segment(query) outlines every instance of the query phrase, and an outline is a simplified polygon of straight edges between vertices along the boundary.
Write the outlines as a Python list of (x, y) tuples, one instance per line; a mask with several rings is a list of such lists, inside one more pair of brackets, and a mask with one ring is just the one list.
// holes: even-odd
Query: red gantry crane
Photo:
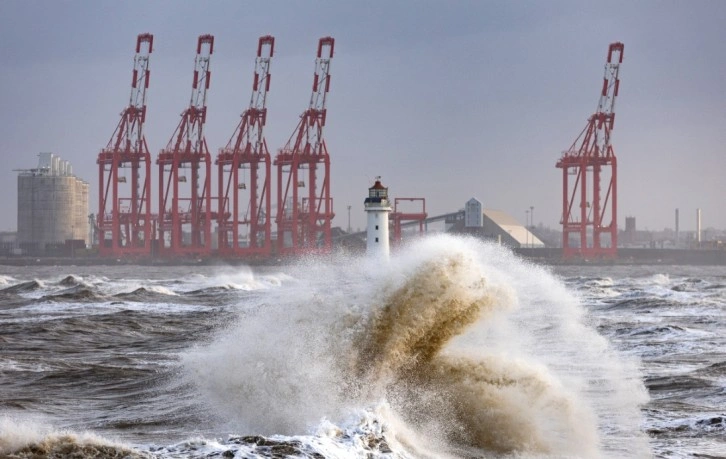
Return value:
[[(403, 241), (402, 237), (403, 233), (402, 227), (404, 222), (415, 223), (417, 222), (419, 227), (419, 235), (423, 235), (425, 232), (424, 227), (427, 216), (425, 198), (394, 198), (394, 212), (391, 214), (393, 226), (393, 242), (394, 246), (400, 245)], [(420, 212), (404, 211), (398, 205), (403, 202), (419, 203), (421, 204), (421, 208)]]
[[(623, 57), (624, 43), (617, 42), (609, 45), (602, 89), (597, 112), (589, 118), (587, 125), (571, 146), (556, 163), (556, 167), (563, 169), (563, 211), (562, 215), (563, 235), (563, 257), (604, 258), (613, 258), (617, 256), (617, 162), (611, 143), (611, 136), (614, 125), (615, 105), (620, 83), (618, 76)], [(568, 181), (570, 176), (574, 178), (573, 182)]]
[(252, 93), (249, 108), (242, 113), (240, 122), (225, 148), (220, 149), (216, 162), (218, 166), (218, 211), (217, 216), (219, 244), (219, 254), (225, 256), (269, 256), (272, 248), (271, 236), (271, 159), (263, 133), (267, 115), (266, 100), (271, 81), (270, 64), (274, 49), (274, 36), (264, 36), (259, 38)]
[(213, 216), (211, 209), (211, 158), (203, 132), (207, 112), (206, 98), (210, 83), (210, 58), (213, 52), (214, 39), (213, 35), (201, 35), (198, 39), (190, 105), (181, 115), (181, 120), (165, 149), (161, 150), (156, 161), (159, 166), (159, 184), (160, 188), (158, 226), (160, 255), (169, 256), (201, 256), (211, 253), (211, 221)]
[[(301, 116), (297, 127), (285, 146), (278, 153), (275, 159), (277, 170), (277, 247), (279, 255), (286, 255), (308, 253), (329, 253), (332, 247), (331, 222), (334, 216), (332, 199), (330, 195), (330, 160), (323, 136), (323, 129), (326, 119), (326, 98), (330, 85), (330, 65), (334, 50), (334, 40), (331, 36), (319, 39), (311, 100), (308, 108)], [(319, 165), (323, 169), (319, 177)]]
[(131, 88), (130, 102), (121, 114), (121, 119), (106, 147), (99, 153), (97, 161), (99, 168), (99, 212), (97, 218), (99, 254), (103, 256), (142, 256), (150, 254), (152, 234), (150, 199), (151, 185), (150, 180), (151, 162), (149, 150), (143, 132), (143, 128), (146, 115), (146, 94), (149, 84), (149, 58), (153, 48), (153, 34), (139, 34), (137, 39)]

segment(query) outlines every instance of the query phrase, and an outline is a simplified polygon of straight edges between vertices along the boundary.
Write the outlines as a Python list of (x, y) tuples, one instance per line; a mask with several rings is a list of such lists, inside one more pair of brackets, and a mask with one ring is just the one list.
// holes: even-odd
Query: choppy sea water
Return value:
[(431, 457), (635, 457), (726, 457), (726, 267), (648, 266), (588, 266), (545, 268), (523, 261), (502, 248), (466, 239), (434, 236), (402, 250), (385, 263), (341, 257), (323, 262), (311, 259), (294, 266), (260, 268), (230, 267), (0, 267), (0, 457), (147, 457), (151, 458), (214, 457)]

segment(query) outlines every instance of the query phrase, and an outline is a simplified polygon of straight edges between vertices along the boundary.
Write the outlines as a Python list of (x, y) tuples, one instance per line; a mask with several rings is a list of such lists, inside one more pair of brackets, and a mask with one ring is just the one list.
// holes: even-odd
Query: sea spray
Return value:
[(468, 326), (479, 318), (485, 310), (495, 307), (495, 295), (490, 293), (485, 279), (463, 253), (454, 254), (427, 261), (420, 265), (405, 283), (392, 292), (388, 293), (382, 305), (372, 305), (370, 321), (359, 336), (355, 347), (358, 352), (357, 373), (375, 381), (396, 377), (432, 359), (451, 338), (458, 335)]
[[(198, 388), (205, 404), (221, 421), (220, 428), (263, 435), (308, 433), (324, 418), (340, 424), (357, 410), (372, 410), (383, 403), (391, 409), (382, 415), (388, 440), (420, 455), (423, 442), (432, 457), (442, 452), (477, 451), (483, 453), (598, 457), (601, 444), (619, 442), (628, 434), (640, 451), (648, 446), (637, 430), (626, 432), (639, 422), (638, 404), (644, 397), (627, 395), (642, 389), (630, 366), (618, 367), (618, 358), (585, 321), (585, 315), (576, 298), (543, 269), (527, 265), (502, 248), (467, 239), (442, 236), (425, 239), (395, 254), (389, 262), (379, 263), (364, 258), (314, 264), (292, 270), (292, 276), (264, 297), (264, 302), (240, 311), (238, 321), (219, 331), (217, 339), (182, 356), (184, 367)], [(612, 424), (625, 420), (624, 429)]]
[(142, 459), (149, 456), (135, 452), (129, 447), (101, 437), (89, 432), (78, 433), (54, 430), (48, 425), (33, 421), (7, 417), (1, 417), (0, 422), (0, 457), (8, 459), (55, 458), (63, 457), (78, 458), (117, 458)]

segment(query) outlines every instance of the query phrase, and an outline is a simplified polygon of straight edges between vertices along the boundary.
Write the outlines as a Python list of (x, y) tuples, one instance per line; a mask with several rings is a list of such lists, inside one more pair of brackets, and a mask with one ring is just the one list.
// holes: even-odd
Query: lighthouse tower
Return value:
[(371, 256), (385, 258), (389, 256), (390, 247), (389, 242), (389, 214), (392, 210), (388, 198), (388, 188), (381, 185), (380, 176), (378, 176), (373, 186), (369, 188), (369, 195), (364, 202), (365, 210), (368, 214), (367, 219), (367, 254)]

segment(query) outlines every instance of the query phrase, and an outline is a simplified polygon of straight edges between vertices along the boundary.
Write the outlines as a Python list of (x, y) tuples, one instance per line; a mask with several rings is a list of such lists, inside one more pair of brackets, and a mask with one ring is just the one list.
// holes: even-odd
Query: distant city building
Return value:
[(0, 256), (15, 255), (19, 254), (19, 248), (17, 242), (17, 232), (0, 232)]
[(74, 247), (81, 245), (85, 247), (89, 242), (88, 204), (89, 194), (89, 184), (74, 175), (70, 163), (51, 153), (40, 153), (38, 167), (34, 169), (20, 170), (18, 177), (18, 242), (23, 252), (30, 254), (46, 254), (61, 246), (70, 244)]
[(621, 245), (626, 244), (634, 244), (636, 241), (636, 235), (637, 231), (636, 226), (636, 218), (631, 216), (630, 217), (626, 217), (625, 221), (625, 225), (624, 238), (621, 238)]

